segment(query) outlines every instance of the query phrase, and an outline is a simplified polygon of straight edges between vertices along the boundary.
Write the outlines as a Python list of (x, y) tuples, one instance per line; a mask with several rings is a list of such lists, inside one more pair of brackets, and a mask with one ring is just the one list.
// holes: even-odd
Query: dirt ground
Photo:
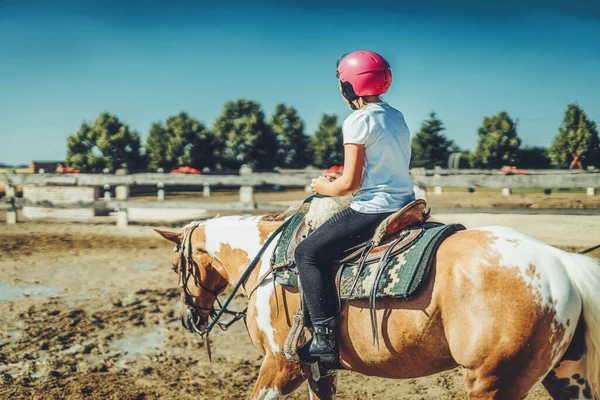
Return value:
[[(259, 370), (261, 357), (250, 341), (242, 322), (225, 332), (217, 332), (212, 336), (213, 362), (209, 363), (203, 342), (182, 328), (175, 317), (179, 293), (176, 287), (176, 277), (170, 268), (172, 245), (161, 239), (147, 226), (131, 226), (123, 230), (107, 224), (47, 223), (24, 222), (14, 226), (0, 225), (0, 399), (246, 399)], [(340, 372), (338, 399), (463, 399), (465, 394), (461, 369), (457, 369), (429, 377), (406, 380), (390, 380), (368, 377), (345, 371)], [(531, 394), (530, 399), (550, 399), (541, 385)], [(541, 231), (549, 231), (539, 224), (556, 225), (550, 215), (545, 220), (532, 222)], [(595, 221), (596, 231), (581, 234), (580, 239), (594, 234), (600, 243), (600, 221)], [(307, 399), (307, 390), (305, 386), (292, 395), (291, 399)], [(242, 309), (246, 299), (237, 296), (231, 308)], [(559, 246), (564, 237), (559, 232), (549, 239)], [(577, 250), (582, 247), (570, 243), (568, 249)]]

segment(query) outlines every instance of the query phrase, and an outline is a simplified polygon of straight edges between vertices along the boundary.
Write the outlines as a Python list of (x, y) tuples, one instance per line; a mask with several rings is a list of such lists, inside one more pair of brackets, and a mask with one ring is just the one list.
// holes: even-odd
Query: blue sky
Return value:
[(525, 145), (548, 145), (556, 133), (567, 103), (578, 100), (591, 118), (600, 123), (600, 10), (589, 1), (529, 1), (526, 6), (515, 0), (484, 4), (470, 0), (411, 2), (385, 0), (320, 2), (226, 1), (208, 3), (185, 1), (60, 1), (0, 0), (0, 163), (20, 163), (35, 159), (64, 159), (67, 135), (73, 134), (83, 120), (92, 120), (102, 111), (113, 112), (145, 138), (152, 122), (161, 121), (183, 109), (210, 127), (228, 100), (244, 97), (260, 101), (268, 118), (277, 103), (283, 102), (296, 108), (306, 123), (306, 132), (312, 135), (323, 113), (336, 113), (342, 120), (350, 113), (338, 94), (334, 66), (339, 54), (365, 48), (379, 52), (391, 62), (394, 82), (385, 99), (403, 112), (413, 133), (431, 110), (435, 110), (447, 127), (447, 136), (465, 148), (474, 148), (482, 117), (506, 110), (519, 121), (518, 130)]

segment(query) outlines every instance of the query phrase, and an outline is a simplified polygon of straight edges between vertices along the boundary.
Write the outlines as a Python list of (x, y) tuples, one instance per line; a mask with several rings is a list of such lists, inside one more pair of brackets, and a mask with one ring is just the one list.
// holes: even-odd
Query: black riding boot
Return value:
[(301, 361), (307, 363), (312, 363), (318, 361), (325, 363), (338, 363), (339, 356), (339, 352), (337, 340), (337, 325), (340, 319), (339, 317), (332, 317), (325, 319), (313, 320), (313, 335), (311, 339), (302, 346), (298, 348), (298, 355)]

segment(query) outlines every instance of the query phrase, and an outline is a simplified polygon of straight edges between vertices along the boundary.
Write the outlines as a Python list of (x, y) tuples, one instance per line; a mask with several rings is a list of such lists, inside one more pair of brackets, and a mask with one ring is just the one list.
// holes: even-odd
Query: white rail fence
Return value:
[[(240, 174), (220, 175), (195, 175), (152, 173), (143, 173), (126, 175), (104, 174), (8, 174), (0, 175), (0, 183), (4, 183), (8, 223), (16, 223), (16, 207), (29, 207), (28, 211), (32, 217), (55, 214), (74, 215), (83, 218), (93, 215), (94, 210), (118, 210), (118, 221), (126, 222), (128, 208), (232, 210), (247, 212), (256, 209), (278, 210), (283, 206), (256, 203), (254, 196), (255, 187), (278, 186), (285, 189), (303, 188), (310, 193), (310, 180), (318, 175), (321, 171), (306, 171), (255, 173), (247, 169), (241, 169)], [(473, 191), (479, 188), (498, 189), (505, 195), (509, 195), (513, 189), (544, 189), (548, 194), (554, 189), (585, 188), (588, 195), (595, 196), (600, 186), (600, 172), (561, 170), (529, 170), (526, 175), (515, 174), (504, 175), (495, 170), (436, 170), (412, 169), (411, 173), (416, 187), (424, 196), (424, 187), (434, 188), (434, 194), (441, 195), (445, 188), (468, 188)], [(213, 188), (239, 188), (239, 201), (230, 203), (216, 202), (212, 203), (164, 202), (170, 189), (194, 191), (202, 190), (204, 197), (210, 197)], [(129, 200), (131, 187), (155, 188), (157, 203)], [(25, 197), (15, 202), (17, 186), (23, 186)]]

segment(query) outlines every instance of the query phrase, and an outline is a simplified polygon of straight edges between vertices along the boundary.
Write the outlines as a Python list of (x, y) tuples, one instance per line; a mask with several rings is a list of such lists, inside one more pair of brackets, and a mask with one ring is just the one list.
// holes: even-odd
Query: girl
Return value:
[(354, 195), (350, 207), (334, 216), (315, 231), (296, 248), (295, 256), (308, 312), (313, 323), (314, 337), (297, 351), (300, 357), (305, 362), (337, 363), (339, 352), (336, 338), (338, 318), (338, 307), (332, 269), (345, 250), (369, 239), (384, 219), (414, 199), (413, 186), (409, 172), (409, 165), (411, 153), (410, 134), (402, 113), (389, 105), (379, 97), (389, 89), (392, 79), (390, 66), (382, 56), (370, 51), (357, 51), (338, 58), (337, 75), (343, 100), (354, 112), (343, 122), (344, 164), (344, 174), (336, 180), (331, 176), (313, 179), (311, 185), (314, 193), (330, 196)]

